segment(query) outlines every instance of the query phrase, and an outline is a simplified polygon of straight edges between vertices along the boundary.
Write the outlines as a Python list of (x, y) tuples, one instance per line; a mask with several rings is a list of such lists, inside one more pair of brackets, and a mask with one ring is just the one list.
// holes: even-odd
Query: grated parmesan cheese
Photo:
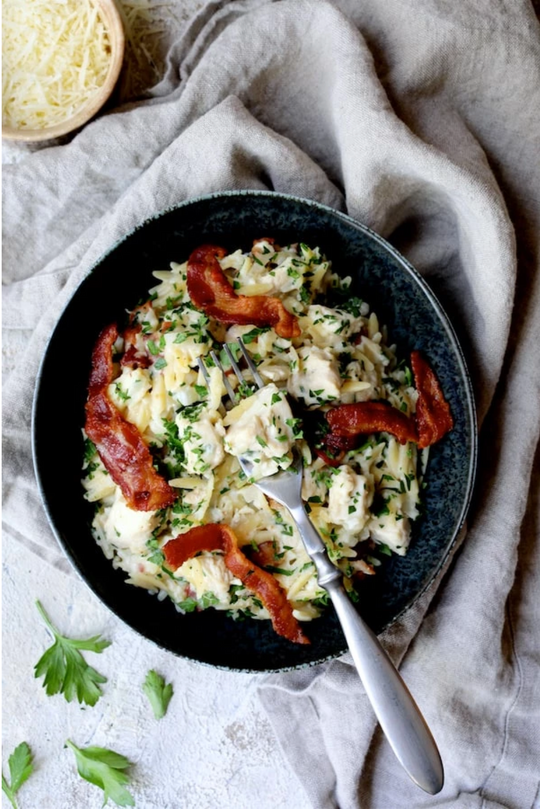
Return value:
[(2, 12), (3, 22), (3, 104), (2, 109), (3, 125), (18, 129), (42, 129), (59, 124), (69, 119), (81, 109), (102, 86), (108, 73), (111, 56), (110, 44), (106, 28), (93, 0), (4, 0)]

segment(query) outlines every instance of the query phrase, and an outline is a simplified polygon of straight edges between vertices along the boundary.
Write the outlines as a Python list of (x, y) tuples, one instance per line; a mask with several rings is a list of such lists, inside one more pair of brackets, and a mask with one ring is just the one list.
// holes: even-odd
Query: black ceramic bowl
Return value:
[[(123, 317), (126, 309), (133, 308), (155, 282), (150, 272), (184, 260), (196, 246), (209, 241), (230, 249), (249, 248), (254, 238), (271, 235), (283, 244), (299, 241), (318, 246), (332, 261), (335, 272), (353, 277), (352, 292), (371, 304), (404, 358), (413, 348), (422, 350), (437, 374), (454, 416), (455, 428), (431, 450), (424, 495), (425, 514), (414, 523), (411, 545), (407, 557), (391, 557), (374, 578), (364, 580), (360, 611), (374, 631), (380, 633), (408, 608), (429, 584), (445, 560), (463, 522), (471, 494), (476, 456), (476, 435), (473, 396), (463, 357), (449, 320), (424, 280), (387, 242), (351, 218), (313, 202), (267, 192), (220, 193), (182, 204), (145, 222), (112, 248), (84, 279), (61, 316), (47, 348), (37, 382), (34, 405), (33, 438), (35, 469), (45, 507), (56, 537), (85, 581), (108, 607), (135, 630), (173, 653), (216, 666), (240, 670), (282, 670), (320, 662), (342, 654), (347, 647), (333, 609), (306, 627), (312, 645), (295, 645), (275, 634), (269, 621), (235, 622), (216, 610), (180, 615), (169, 600), (159, 601), (145, 590), (124, 584), (125, 574), (111, 566), (89, 532), (93, 507), (84, 500), (80, 482), (83, 444), (81, 435), (92, 347), (102, 327)], [(62, 408), (56, 405), (61, 390)]]

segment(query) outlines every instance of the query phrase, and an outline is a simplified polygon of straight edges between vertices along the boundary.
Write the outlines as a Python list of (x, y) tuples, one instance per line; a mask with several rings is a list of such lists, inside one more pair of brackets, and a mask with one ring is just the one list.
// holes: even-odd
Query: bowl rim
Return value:
[(2, 138), (6, 140), (31, 143), (54, 139), (72, 132), (87, 123), (101, 108), (111, 95), (120, 74), (124, 57), (125, 47), (125, 35), (121, 13), (114, 0), (88, 0), (89, 4), (98, 6), (100, 15), (107, 29), (111, 50), (111, 57), (108, 72), (102, 85), (73, 116), (55, 125), (41, 129), (18, 129), (2, 124)]
[(419, 589), (392, 619), (388, 620), (378, 631), (379, 636), (400, 620), (435, 582), (450, 556), (463, 528), (473, 495), (478, 457), (478, 427), (473, 387), (462, 349), (453, 326), (440, 302), (418, 270), (385, 239), (370, 228), (352, 217), (325, 204), (295, 195), (263, 189), (240, 189), (220, 191), (193, 197), (159, 210), (136, 225), (121, 237), (92, 264), (75, 289), (59, 315), (46, 342), (37, 373), (34, 389), (31, 418), (31, 435), (33, 467), (39, 493), (50, 527), (60, 547), (81, 579), (99, 601), (119, 619), (140, 636), (173, 655), (214, 669), (242, 673), (281, 673), (305, 669), (336, 659), (348, 652), (346, 644), (342, 651), (325, 655), (317, 659), (289, 666), (260, 669), (238, 668), (231, 666), (211, 663), (174, 651), (145, 634), (117, 615), (115, 611), (96, 593), (85, 574), (79, 567), (69, 547), (65, 545), (57, 530), (46, 499), (44, 487), (39, 470), (37, 455), (36, 417), (41, 381), (50, 343), (63, 316), (80, 287), (106, 258), (135, 233), (151, 222), (185, 207), (216, 199), (265, 197), (288, 200), (337, 217), (350, 226), (361, 231), (389, 253), (392, 257), (414, 280), (426, 296), (445, 330), (453, 349), (466, 391), (464, 411), (470, 430), (470, 455), (468, 459), (465, 495), (453, 532), (446, 544), (437, 564)]

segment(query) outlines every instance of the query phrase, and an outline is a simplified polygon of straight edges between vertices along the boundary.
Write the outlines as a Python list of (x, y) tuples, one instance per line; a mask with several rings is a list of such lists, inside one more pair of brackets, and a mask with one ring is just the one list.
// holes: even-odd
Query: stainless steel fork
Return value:
[[(266, 495), (286, 507), (294, 519), (307, 552), (315, 564), (319, 583), (329, 594), (335, 609), (360, 678), (379, 722), (396, 756), (412, 780), (427, 793), (436, 794), (441, 790), (444, 782), (444, 771), (438, 748), (422, 715), (407, 687), (375, 635), (365, 623), (348, 597), (342, 585), (342, 574), (329, 560), (323, 540), (308, 518), (301, 497), (302, 475), (302, 458), (295, 452), (295, 461), (289, 469), (255, 481), (255, 485)], [(239, 339), (239, 346), (257, 386), (262, 389), (264, 384), (243, 342)], [(234, 391), (215, 352), (211, 352), (212, 361), (222, 371), (225, 387), (233, 403), (237, 402)], [(229, 346), (225, 343), (224, 348), (233, 370), (241, 384), (246, 382)], [(252, 477), (254, 466), (248, 458), (239, 457), (240, 466), (248, 478)], [(199, 366), (208, 383), (209, 377), (204, 362), (200, 358)]]

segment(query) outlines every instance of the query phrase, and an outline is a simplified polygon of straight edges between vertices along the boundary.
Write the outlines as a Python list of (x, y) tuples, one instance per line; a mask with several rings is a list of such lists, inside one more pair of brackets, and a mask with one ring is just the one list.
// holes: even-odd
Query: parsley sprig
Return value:
[(173, 694), (173, 688), (171, 683), (166, 684), (164, 678), (155, 671), (150, 669), (143, 685), (143, 690), (148, 698), (154, 713), (155, 718), (159, 720), (166, 714), (168, 706)]
[(9, 783), (2, 773), (2, 789), (8, 798), (12, 806), (17, 809), (17, 804), (15, 800), (15, 795), (23, 784), (31, 774), (33, 770), (32, 753), (29, 746), (25, 741), (18, 745), (10, 756), (8, 762), (11, 782)]
[(87, 664), (80, 650), (91, 651), (99, 654), (110, 645), (110, 641), (101, 639), (99, 635), (86, 639), (70, 639), (61, 635), (46, 614), (40, 602), (36, 600), (36, 606), (48, 628), (55, 638), (54, 644), (43, 654), (34, 669), (36, 678), (44, 676), (43, 685), (48, 696), (63, 692), (66, 701), (70, 702), (76, 697), (80, 703), (85, 703), (91, 706), (95, 705), (102, 694), (100, 684), (106, 682), (106, 678)]
[(117, 806), (135, 806), (135, 801), (130, 792), (126, 789), (125, 785), (130, 780), (124, 771), (132, 764), (127, 758), (109, 749), (94, 746), (79, 748), (68, 739), (65, 744), (75, 753), (78, 772), (82, 778), (104, 790), (104, 806), (110, 798)]

